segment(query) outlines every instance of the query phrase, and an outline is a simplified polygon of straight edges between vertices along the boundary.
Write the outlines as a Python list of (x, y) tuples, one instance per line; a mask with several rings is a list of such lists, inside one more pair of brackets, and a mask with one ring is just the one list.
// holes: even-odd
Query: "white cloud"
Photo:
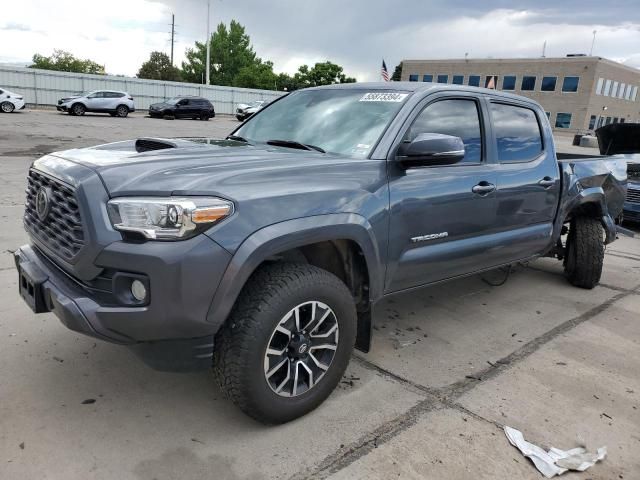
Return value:
[[(447, 2), (416, 0), (398, 0), (397, 4), (384, 0), (326, 0), (306, 1), (301, 8), (299, 0), (245, 0), (234, 2), (212, 0), (212, 30), (219, 21), (227, 23), (234, 18), (245, 25), (258, 55), (274, 62), (276, 71), (295, 72), (300, 64), (331, 60), (344, 66), (347, 74), (362, 80), (378, 80), (382, 56), (391, 71), (402, 58), (462, 58), (467, 51), (470, 57), (535, 57), (541, 55), (543, 41), (547, 41), (547, 56), (563, 56), (568, 53), (588, 53), (594, 28), (598, 31), (594, 54), (640, 67), (640, 22), (635, 9), (598, 2), (567, 0), (561, 3), (551, 0), (513, 3), (531, 5), (523, 9), (492, 8), (505, 2), (457, 0)], [(154, 49), (169, 53), (169, 24), (171, 11), (176, 13), (177, 42), (175, 48), (176, 65), (184, 58), (184, 51), (196, 40), (204, 40), (206, 28), (206, 0), (55, 0), (3, 0), (3, 10), (11, 13), (0, 21), (0, 62), (27, 62), (35, 52), (48, 55), (56, 48), (68, 50), (81, 58), (90, 58), (105, 66), (109, 73), (133, 75)]]

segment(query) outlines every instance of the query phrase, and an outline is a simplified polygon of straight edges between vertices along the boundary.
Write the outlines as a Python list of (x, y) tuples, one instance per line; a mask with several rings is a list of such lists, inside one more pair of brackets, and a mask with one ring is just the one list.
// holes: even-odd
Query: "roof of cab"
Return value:
[(538, 105), (536, 101), (526, 97), (492, 89), (454, 84), (446, 84), (427, 82), (408, 82), (404, 81), (400, 82), (390, 81), (392, 82), (367, 82), (355, 83), (335, 84), (308, 88), (308, 90), (323, 89), (345, 89), (398, 91), (411, 92), (424, 92), (430, 90), (442, 90), (461, 91), (486, 95), (525, 102)]

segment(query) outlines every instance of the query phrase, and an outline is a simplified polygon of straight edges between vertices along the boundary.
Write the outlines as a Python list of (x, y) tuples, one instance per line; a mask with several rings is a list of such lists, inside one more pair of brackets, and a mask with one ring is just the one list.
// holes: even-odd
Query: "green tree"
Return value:
[(282, 89), (278, 84), (279, 76), (273, 72), (273, 63), (269, 61), (264, 62), (260, 62), (241, 68), (240, 70), (233, 80), (232, 85), (238, 87), (262, 89), (275, 90), (273, 89), (282, 90)]
[(392, 76), (391, 77), (391, 81), (401, 81), (402, 71), (403, 65), (401, 61), (395, 68), (395, 69)]
[(150, 54), (150, 58), (142, 64), (137, 74), (138, 79), (139, 78), (172, 81), (180, 81), (181, 79), (180, 70), (171, 63), (169, 56), (162, 52), (155, 51)]
[[(228, 28), (224, 23), (220, 23), (210, 39), (211, 56), (210, 63), (211, 84), (232, 86), (236, 77), (244, 67), (259, 67), (262, 62), (256, 55), (251, 45), (250, 38), (245, 29), (239, 22), (232, 20)], [(206, 42), (196, 42), (194, 48), (190, 48), (185, 52), (186, 60), (182, 62), (182, 75), (185, 80), (192, 82), (200, 83), (205, 76), (206, 60)]]
[(312, 67), (305, 65), (300, 66), (298, 70), (291, 79), (291, 86), (288, 90), (294, 90), (303, 88), (341, 83), (355, 83), (356, 79), (345, 75), (342, 67), (329, 61), (317, 63)]
[(52, 55), (48, 57), (38, 54), (34, 54), (30, 68), (37, 68), (41, 69), (61, 71), (81, 73), (100, 74), (105, 74), (104, 66), (98, 64), (98, 63), (88, 59), (79, 59), (69, 52), (61, 50), (55, 49)]

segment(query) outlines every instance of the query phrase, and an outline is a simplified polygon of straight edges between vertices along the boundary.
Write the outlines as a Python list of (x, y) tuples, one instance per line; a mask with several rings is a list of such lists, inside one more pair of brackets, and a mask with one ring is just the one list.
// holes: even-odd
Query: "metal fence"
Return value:
[(60, 98), (81, 92), (102, 89), (124, 91), (132, 95), (137, 109), (147, 110), (150, 104), (179, 95), (196, 95), (209, 99), (213, 104), (217, 113), (233, 113), (237, 103), (248, 103), (255, 100), (273, 100), (285, 92), (186, 83), (140, 79), (136, 78), (105, 75), (82, 74), (26, 68), (0, 66), (0, 87), (23, 95), (27, 104), (36, 105), (55, 105)]

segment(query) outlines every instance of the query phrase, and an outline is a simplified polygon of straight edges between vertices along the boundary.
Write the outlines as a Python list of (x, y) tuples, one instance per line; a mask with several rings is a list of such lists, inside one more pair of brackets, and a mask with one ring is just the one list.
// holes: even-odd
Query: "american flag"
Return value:
[(390, 77), (384, 60), (383, 58), (381, 72), (382, 79), (386, 82), (390, 81)]

